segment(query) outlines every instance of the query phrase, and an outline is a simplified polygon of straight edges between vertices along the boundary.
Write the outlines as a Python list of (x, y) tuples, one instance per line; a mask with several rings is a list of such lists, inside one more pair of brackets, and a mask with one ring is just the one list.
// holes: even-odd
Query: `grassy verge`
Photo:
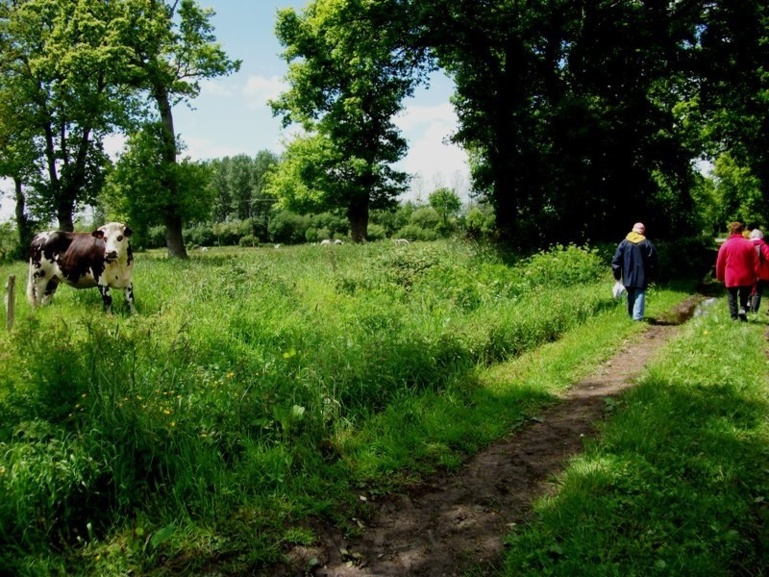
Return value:
[[(368, 420), (345, 445), (346, 451), (355, 461), (354, 467), (359, 477), (370, 480), (380, 487), (387, 487), (386, 483), (399, 482), (398, 470), (426, 473), (434, 471), (437, 466), (452, 467), (458, 465), (462, 456), (473, 452), (499, 438), (557, 400), (557, 395), (614, 353), (626, 337), (643, 330), (643, 324), (629, 322), (623, 307), (619, 306), (587, 320), (564, 334), (558, 339), (526, 352), (507, 361), (489, 366), (479, 366), (444, 393), (403, 397), (374, 418)], [(649, 316), (661, 315), (690, 294), (685, 286), (654, 289), (650, 298)]]
[(765, 339), (766, 325), (762, 318), (748, 325), (730, 322), (723, 303), (717, 303), (708, 315), (693, 320), (634, 390), (624, 396), (617, 411), (600, 436), (563, 474), (557, 495), (543, 499), (536, 506), (537, 520), (511, 534), (503, 575), (624, 576), (683, 575), (764, 575), (769, 564), (769, 505), (769, 468), (769, 398)]

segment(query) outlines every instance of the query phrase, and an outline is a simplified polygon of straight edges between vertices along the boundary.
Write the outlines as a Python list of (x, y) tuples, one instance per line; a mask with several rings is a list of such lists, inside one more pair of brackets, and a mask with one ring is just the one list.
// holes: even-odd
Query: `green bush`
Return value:
[(531, 288), (547, 287), (567, 287), (587, 283), (595, 282), (607, 273), (606, 263), (602, 260), (597, 250), (578, 247), (574, 245), (563, 246), (556, 245), (546, 252), (540, 252), (532, 256), (521, 266), (522, 271), (522, 281)]
[(435, 228), (423, 228), (414, 224), (410, 224), (401, 228), (398, 232), (396, 236), (400, 238), (405, 238), (410, 240), (431, 241), (437, 240), (439, 235)]
[(309, 219), (285, 210), (272, 213), (268, 228), (271, 242), (277, 243), (294, 244), (302, 243), (306, 238), (306, 231), (309, 226)]
[(253, 235), (249, 234), (240, 238), (239, 242), (239, 246), (244, 247), (258, 247), (260, 243), (258, 238)]
[(165, 232), (165, 226), (155, 226), (148, 229), (147, 234), (147, 238), (142, 238), (132, 239), (132, 244), (135, 244), (137, 247), (147, 249), (157, 249), (166, 247)]
[(18, 234), (14, 225), (10, 222), (0, 223), (0, 262), (7, 262), (13, 259), (18, 253)]
[(372, 241), (384, 240), (386, 237), (386, 231), (384, 227), (380, 225), (374, 224), (369, 224), (367, 228), (367, 240)]
[(212, 246), (216, 244), (216, 234), (215, 234), (212, 226), (202, 224), (184, 230), (183, 234), (186, 242), (193, 245), (200, 246)]
[(715, 266), (718, 248), (711, 237), (702, 237), (684, 238), (673, 241), (654, 242), (659, 254), (659, 269), (658, 280), (663, 281), (678, 278), (704, 278)]

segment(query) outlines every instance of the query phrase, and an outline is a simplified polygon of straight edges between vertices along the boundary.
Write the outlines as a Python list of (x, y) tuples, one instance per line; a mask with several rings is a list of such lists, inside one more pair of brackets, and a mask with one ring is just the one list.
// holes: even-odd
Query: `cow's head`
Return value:
[(105, 242), (105, 260), (108, 262), (113, 262), (121, 258), (130, 255), (130, 251), (129, 238), (132, 234), (132, 230), (127, 226), (121, 223), (115, 222), (111, 222), (100, 227), (91, 234)]

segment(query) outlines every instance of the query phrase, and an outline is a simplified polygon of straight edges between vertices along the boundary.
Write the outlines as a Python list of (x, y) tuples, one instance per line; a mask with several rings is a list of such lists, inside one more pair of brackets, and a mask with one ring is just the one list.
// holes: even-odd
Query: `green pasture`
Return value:
[[(392, 491), (433, 470), (457, 467), (465, 456), (501, 436), (556, 399), (555, 395), (614, 351), (624, 336), (641, 329), (610, 296), (611, 275), (604, 257), (591, 250), (561, 247), (518, 261), (482, 245), (446, 241), (398, 246), (384, 242), (355, 246), (216, 249), (194, 253), (188, 261), (169, 260), (161, 253), (138, 253), (134, 280), (138, 315), (128, 316), (117, 293), (114, 316), (102, 314), (98, 291), (60, 287), (51, 305), (32, 312), (22, 296), (27, 272), (23, 263), (0, 268), (0, 279), (14, 273), (19, 281), (14, 329), (0, 334), (0, 505), (0, 571), (16, 575), (203, 575), (213, 567), (224, 574), (258, 573), (280, 558), (286, 544), (313, 542), (312, 518), (323, 518), (355, 532), (351, 518), (366, 516), (359, 494)], [(648, 315), (660, 315), (685, 297), (692, 287), (658, 286), (649, 291)]]

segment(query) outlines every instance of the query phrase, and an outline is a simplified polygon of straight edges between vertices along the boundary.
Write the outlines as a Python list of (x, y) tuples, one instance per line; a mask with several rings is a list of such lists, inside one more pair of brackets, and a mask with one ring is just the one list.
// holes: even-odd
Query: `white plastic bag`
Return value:
[(626, 290), (621, 281), (616, 281), (613, 287), (612, 292), (614, 299), (619, 299)]

